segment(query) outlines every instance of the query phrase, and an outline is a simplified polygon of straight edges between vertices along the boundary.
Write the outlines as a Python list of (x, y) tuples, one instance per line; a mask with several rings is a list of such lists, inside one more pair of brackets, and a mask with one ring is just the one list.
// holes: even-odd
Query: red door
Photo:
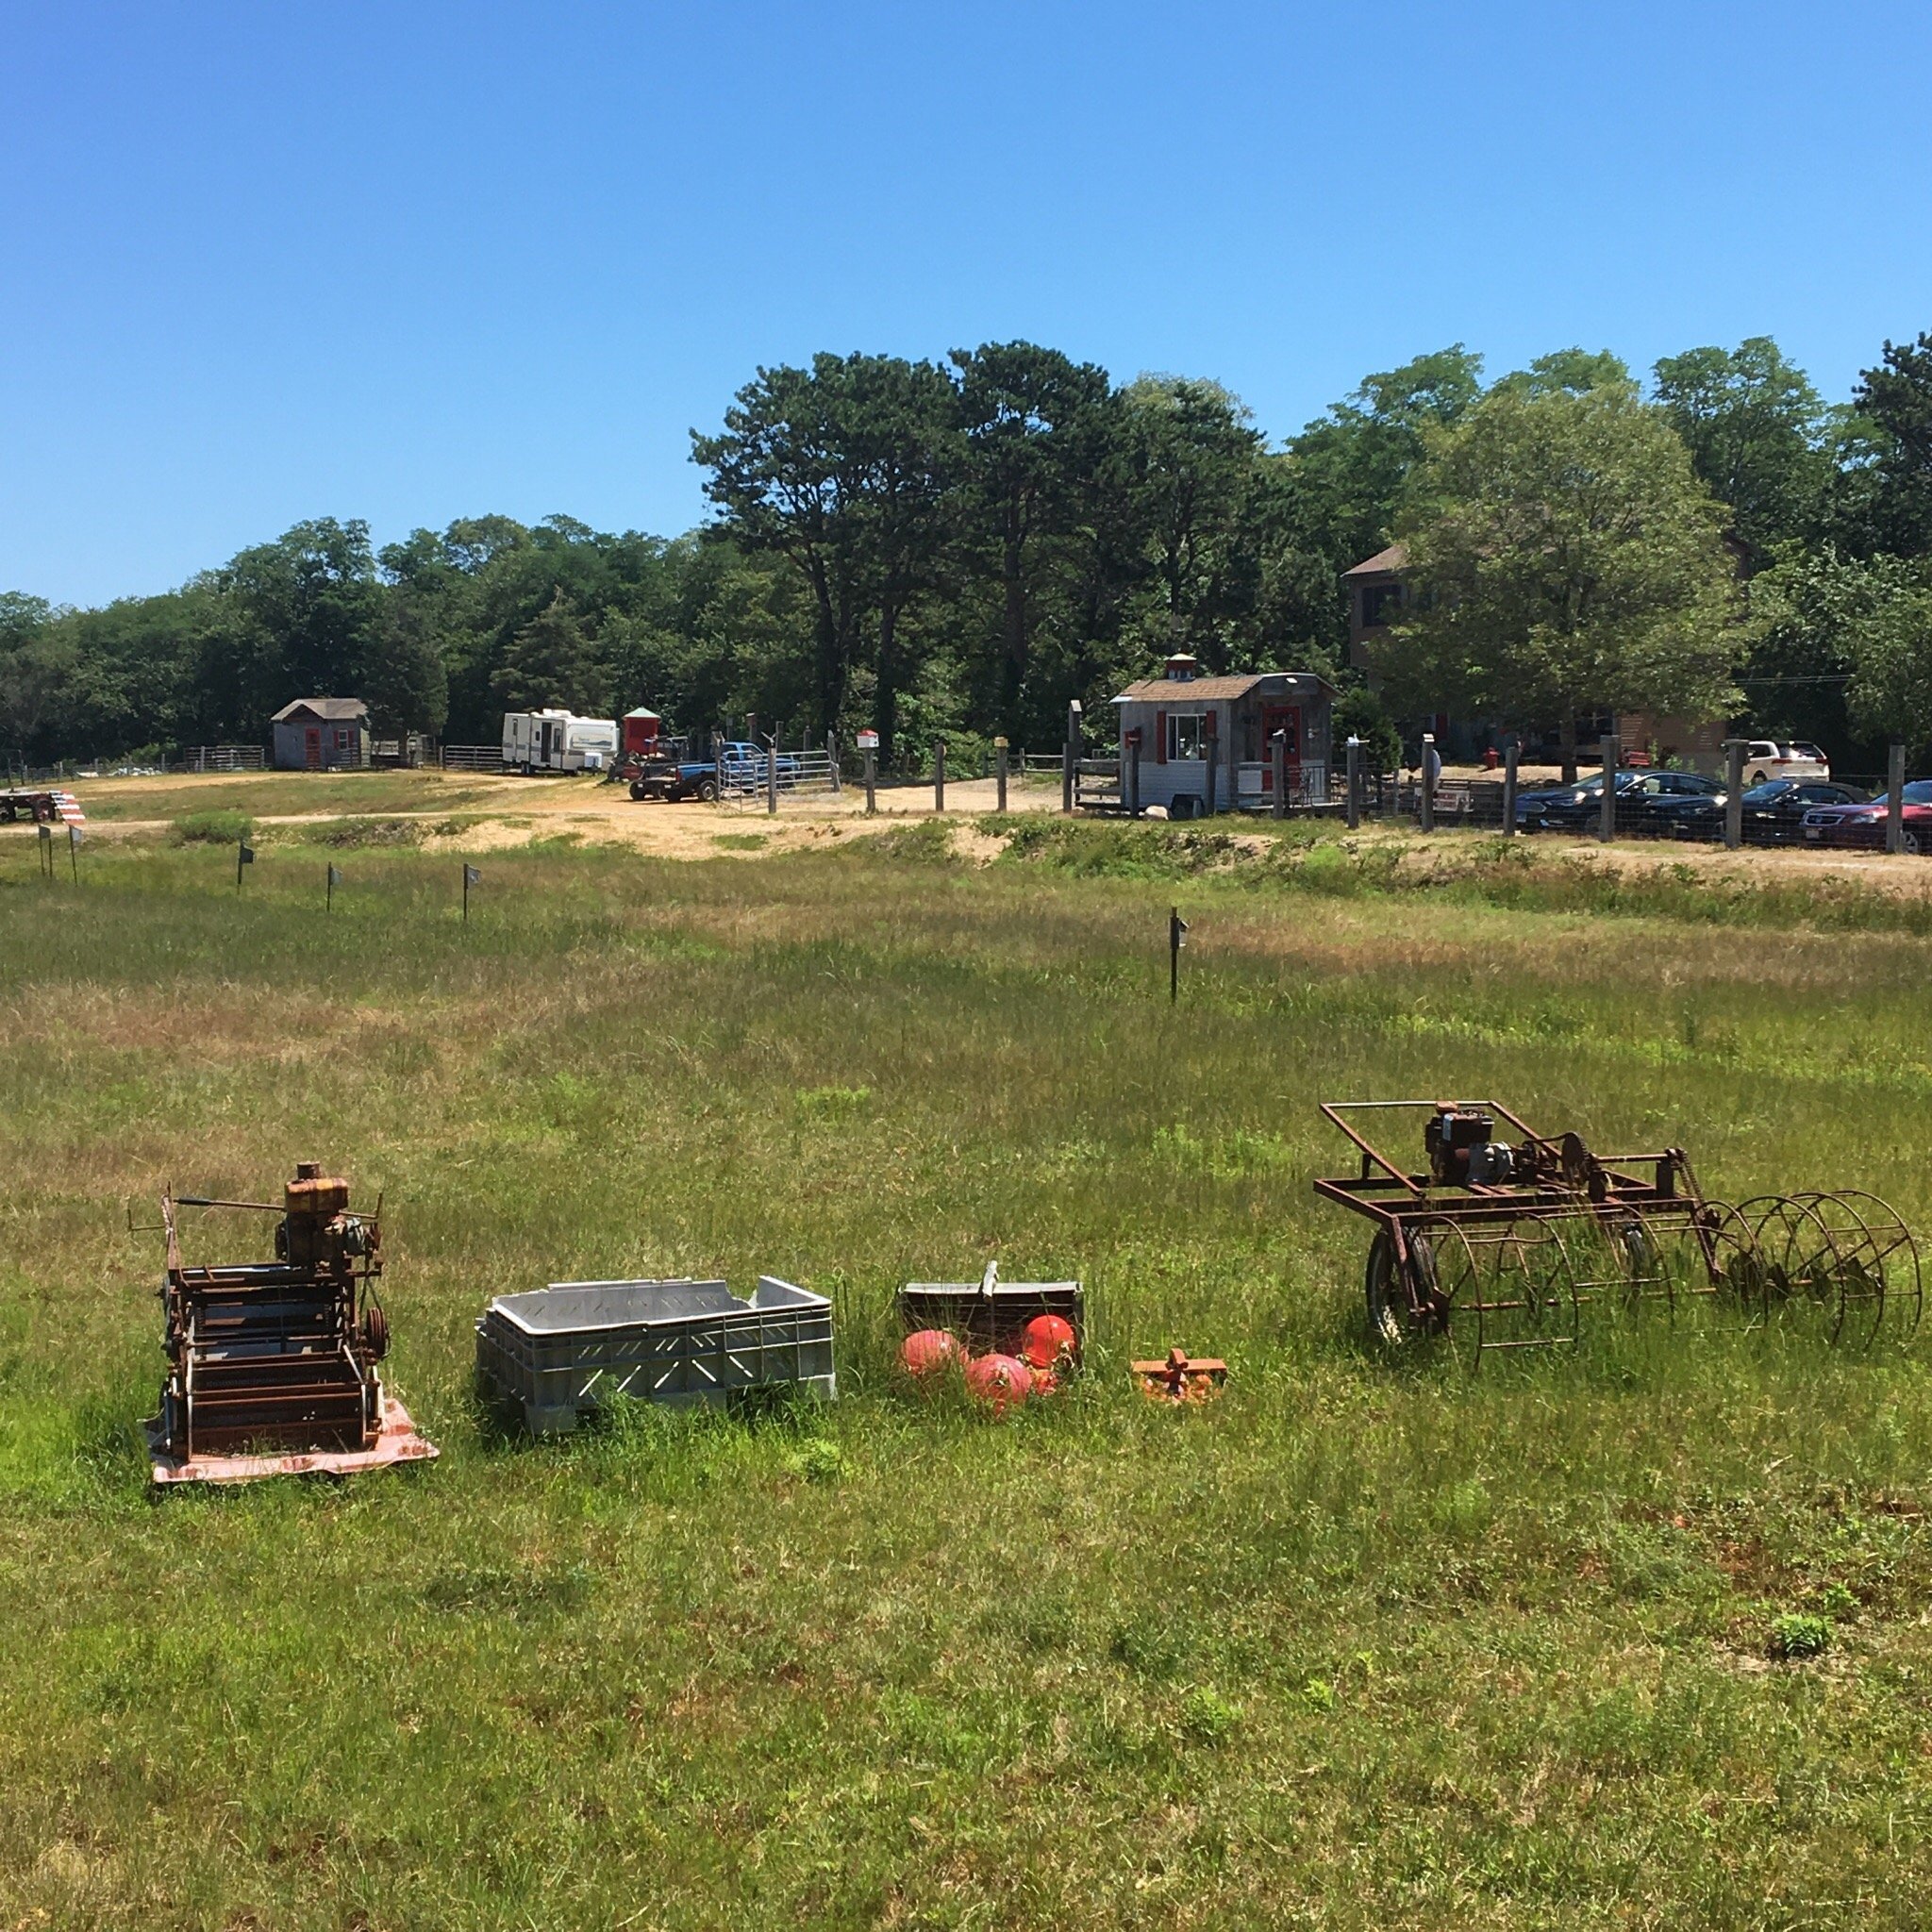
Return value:
[(320, 728), (308, 726), (305, 731), (305, 754), (307, 769), (321, 770), (323, 763), (322, 743)]
[(1272, 795), (1274, 764), (1274, 738), (1277, 731), (1285, 733), (1287, 777), (1291, 790), (1299, 784), (1301, 708), (1298, 705), (1264, 704), (1261, 708), (1262, 752), (1262, 790)]

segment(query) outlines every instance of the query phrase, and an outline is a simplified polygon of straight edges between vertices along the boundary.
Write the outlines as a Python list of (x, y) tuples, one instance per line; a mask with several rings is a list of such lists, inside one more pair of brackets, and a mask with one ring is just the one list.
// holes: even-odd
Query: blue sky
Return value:
[(27, 4), (0, 0), (0, 585), (83, 603), (164, 588), (307, 515), (364, 516), (379, 541), (485, 510), (675, 533), (704, 513), (688, 443), (758, 365), (857, 348), (927, 357), (985, 340), (1031, 337), (1128, 375), (1150, 369), (1217, 377), (1241, 393), (1271, 437), (1287, 436), (1371, 371), (1462, 339), (1500, 372), (1555, 346), (1611, 347), (1641, 367), (1675, 349), (1768, 332), (1839, 397), (1884, 341), (1932, 328), (1932, 15), (1907, 5), (1443, 6), (691, 5)]

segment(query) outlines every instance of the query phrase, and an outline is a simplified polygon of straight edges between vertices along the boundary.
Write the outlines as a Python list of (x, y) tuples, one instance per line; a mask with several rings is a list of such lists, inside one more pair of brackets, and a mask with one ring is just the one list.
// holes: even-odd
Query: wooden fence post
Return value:
[(1345, 742), (1345, 824), (1349, 830), (1358, 829), (1360, 819), (1360, 741), (1358, 737), (1352, 735)]
[(1504, 772), (1503, 814), (1503, 837), (1515, 837), (1519, 829), (1517, 822), (1519, 777), (1520, 743), (1512, 743), (1506, 754)]
[(1008, 811), (1008, 741), (1003, 736), (994, 740), (996, 765), (996, 810), (1003, 815)]
[(1742, 818), (1743, 761), (1747, 746), (1745, 741), (1733, 739), (1725, 741), (1726, 767), (1726, 793), (1724, 843), (1727, 849), (1738, 850), (1742, 843)]
[(863, 780), (866, 799), (865, 811), (867, 816), (875, 815), (875, 776), (876, 750), (869, 745), (863, 751)]
[(1423, 733), (1420, 759), (1421, 771), (1420, 829), (1424, 833), (1431, 833), (1434, 829), (1435, 788), (1435, 773), (1431, 770), (1435, 741), (1433, 733)]
[(943, 739), (935, 740), (935, 811), (942, 813), (944, 809), (946, 742)]
[(1077, 766), (1081, 743), (1082, 719), (1082, 707), (1079, 699), (1074, 699), (1068, 706), (1066, 734), (1063, 749), (1063, 813), (1073, 813), (1075, 804)]
[(1278, 820), (1287, 816), (1287, 741), (1285, 730), (1277, 730), (1272, 736), (1273, 789), (1272, 816)]
[(1603, 792), (1600, 806), (1599, 839), (1604, 842), (1610, 842), (1615, 837), (1615, 816), (1617, 797), (1617, 784), (1621, 756), (1621, 742), (1615, 735), (1605, 735), (1600, 741), (1600, 756), (1603, 779)]
[(1904, 851), (1903, 792), (1905, 781), (1907, 746), (1902, 743), (1893, 743), (1889, 748), (1888, 802), (1886, 835), (1886, 850), (1893, 855)]

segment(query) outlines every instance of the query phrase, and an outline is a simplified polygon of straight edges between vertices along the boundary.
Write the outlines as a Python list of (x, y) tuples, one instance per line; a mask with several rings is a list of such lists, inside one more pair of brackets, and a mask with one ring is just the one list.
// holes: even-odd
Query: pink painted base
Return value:
[(160, 1441), (158, 1417), (145, 1424), (152, 1461), (152, 1480), (158, 1485), (196, 1482), (243, 1482), (287, 1474), (343, 1475), (401, 1463), (435, 1459), (438, 1448), (417, 1434), (409, 1415), (399, 1401), (385, 1397), (382, 1427), (374, 1445), (365, 1450), (304, 1452), (283, 1455), (225, 1455), (175, 1458), (166, 1453)]

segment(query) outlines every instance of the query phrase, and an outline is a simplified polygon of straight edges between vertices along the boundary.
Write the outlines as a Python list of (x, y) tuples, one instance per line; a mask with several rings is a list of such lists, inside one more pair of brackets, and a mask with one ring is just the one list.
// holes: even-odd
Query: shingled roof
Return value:
[(1397, 541), (1341, 574), (1345, 578), (1399, 573), (1406, 565), (1407, 560), (1406, 547)]
[(1179, 679), (1162, 676), (1144, 679), (1128, 686), (1111, 702), (1173, 700), (1176, 702), (1237, 700), (1245, 695), (1263, 680), (1258, 675), (1242, 675), (1197, 676)]
[(322, 722), (336, 723), (350, 723), (367, 717), (369, 708), (362, 700), (352, 698), (313, 697), (293, 701), (273, 715), (272, 723), (289, 722), (304, 711)]

